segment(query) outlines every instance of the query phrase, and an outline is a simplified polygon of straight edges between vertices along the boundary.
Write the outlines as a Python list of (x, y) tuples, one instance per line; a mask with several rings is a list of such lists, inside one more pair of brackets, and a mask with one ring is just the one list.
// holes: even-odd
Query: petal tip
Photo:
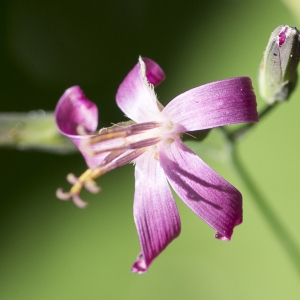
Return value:
[(232, 236), (228, 237), (227, 236), (220, 234), (222, 233), (217, 232), (214, 237), (219, 240), (226, 241), (230, 241), (231, 237)]
[(147, 272), (148, 268), (146, 264), (146, 263), (145, 259), (144, 259), (142, 254), (139, 254), (136, 261), (135, 262), (132, 267), (131, 272), (135, 273), (142, 274), (146, 272)]
[(145, 74), (149, 83), (153, 84), (155, 87), (161, 83), (165, 78), (165, 74), (161, 68), (157, 63), (150, 59), (145, 57), (140, 57), (139, 60), (140, 66), (141, 64), (141, 60), (145, 65)]

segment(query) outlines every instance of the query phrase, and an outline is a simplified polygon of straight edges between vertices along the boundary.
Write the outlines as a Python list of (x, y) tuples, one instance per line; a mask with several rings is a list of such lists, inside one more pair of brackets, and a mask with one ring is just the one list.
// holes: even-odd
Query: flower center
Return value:
[[(82, 141), (81, 148), (91, 157), (91, 161), (97, 162), (96, 166), (91, 168), (86, 171), (78, 178), (71, 174), (67, 176), (67, 181), (73, 185), (69, 192), (65, 193), (61, 189), (57, 190), (57, 197), (63, 200), (68, 200), (72, 198), (75, 204), (82, 208), (87, 205), (79, 196), (83, 187), (93, 193), (97, 193), (101, 189), (96, 185), (95, 179), (116, 168), (132, 162), (138, 157), (143, 154), (146, 150), (162, 141), (174, 141), (174, 138), (180, 138), (180, 134), (171, 133), (174, 127), (173, 121), (168, 120), (164, 122), (148, 122), (137, 124), (131, 121), (117, 124), (111, 127), (100, 130), (98, 134), (90, 136), (89, 138)], [(159, 160), (158, 152), (155, 159)]]

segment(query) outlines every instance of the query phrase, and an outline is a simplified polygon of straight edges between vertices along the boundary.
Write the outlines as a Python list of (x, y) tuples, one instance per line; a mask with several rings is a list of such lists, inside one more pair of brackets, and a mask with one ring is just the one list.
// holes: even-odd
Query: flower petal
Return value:
[(172, 119), (173, 122), (181, 125), (187, 131), (192, 131), (205, 129), (232, 124), (244, 122), (257, 122), (258, 118), (255, 95), (253, 89), (251, 79), (247, 77), (237, 77), (207, 84), (190, 90), (176, 97), (163, 109), (162, 113), (166, 116)]
[(180, 220), (178, 210), (162, 168), (154, 156), (156, 152), (149, 150), (136, 160), (135, 175), (134, 217), (142, 251), (137, 260), (133, 265), (132, 272), (142, 273), (146, 272), (149, 266), (158, 254), (175, 238), (180, 234)]
[(153, 87), (159, 84), (165, 77), (164, 73), (160, 67), (160, 66), (150, 59), (146, 58), (140, 58), (138, 64), (131, 70), (122, 83), (119, 88), (116, 97), (117, 104), (127, 117), (139, 123), (142, 122), (153, 121), (163, 106), (158, 102), (154, 92)]
[(159, 146), (159, 157), (161, 165), (164, 170), (169, 182), (174, 190), (179, 196), (196, 214), (217, 231), (216, 238), (224, 240), (230, 240), (234, 227), (242, 222), (242, 194), (209, 167), (194, 153), (180, 141), (176, 141), (170, 142), (170, 140)]
[(84, 130), (88, 132), (93, 132), (97, 129), (98, 119), (98, 110), (95, 104), (86, 98), (79, 86), (73, 86), (65, 91), (58, 103), (55, 110), (55, 120), (58, 127), (61, 132), (65, 135), (69, 137), (73, 140), (73, 138), (77, 139), (79, 135), (78, 132), (78, 125), (83, 126)]
[[(107, 156), (107, 153), (95, 156), (90, 155), (91, 150), (84, 143), (92, 136), (88, 134), (96, 131), (98, 120), (98, 110), (95, 104), (86, 98), (79, 86), (73, 86), (65, 91), (65, 92), (60, 99), (56, 107), (54, 115), (56, 124), (60, 132), (71, 139), (82, 153), (89, 167), (95, 167), (101, 160), (102, 162), (104, 156)], [(81, 131), (86, 132), (86, 134), (80, 135), (79, 132), (81, 126)]]

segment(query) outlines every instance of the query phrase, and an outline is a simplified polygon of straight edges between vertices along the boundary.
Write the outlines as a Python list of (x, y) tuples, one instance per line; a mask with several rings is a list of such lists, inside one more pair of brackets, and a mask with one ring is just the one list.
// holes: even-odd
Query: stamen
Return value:
[(78, 182), (78, 178), (73, 174), (71, 173), (67, 175), (67, 181), (71, 184), (73, 185), (77, 183)]
[(56, 193), (57, 197), (62, 200), (68, 200), (72, 198), (75, 205), (81, 208), (86, 207), (87, 203), (82, 200), (79, 195), (83, 187), (92, 193), (98, 193), (100, 190), (95, 181), (95, 179), (116, 168), (124, 165), (131, 162), (142, 154), (146, 149), (146, 147), (141, 149), (135, 150), (127, 154), (126, 155), (124, 151), (120, 151), (109, 154), (97, 168), (92, 169), (88, 169), (78, 178), (73, 174), (68, 174), (67, 179), (73, 185), (69, 193), (63, 192), (63, 189), (58, 189)]
[(145, 139), (141, 141), (129, 143), (126, 143), (120, 146), (108, 148), (106, 148), (96, 151), (94, 151), (94, 155), (101, 154), (101, 153), (113, 151), (120, 150), (124, 151), (132, 149), (137, 149), (151, 146), (157, 144), (163, 138), (159, 137), (154, 137), (156, 138), (151, 138)]
[(163, 123), (155, 122), (147, 122), (143, 123), (132, 125), (133, 132), (137, 133), (141, 133), (145, 131), (157, 128), (161, 126), (162, 124)]
[(119, 157), (123, 154), (124, 154), (125, 151), (114, 151), (110, 153), (104, 158), (104, 159), (100, 165), (106, 165), (113, 161), (114, 160)]
[(61, 200), (64, 200), (65, 201), (70, 199), (71, 197), (70, 193), (62, 192), (64, 191), (60, 188), (58, 189), (57, 189), (56, 193), (56, 197)]
[(152, 138), (144, 139), (144, 140), (129, 144), (129, 148), (132, 149), (137, 149), (151, 146), (156, 144), (162, 140), (162, 138), (160, 137), (154, 137), (156, 138)]
[(90, 139), (84, 139), (80, 141), (80, 147), (81, 151), (85, 153), (86, 155), (91, 157), (96, 155), (95, 151), (91, 148), (91, 144)]
[(126, 137), (144, 132), (158, 127), (161, 126), (161, 123), (155, 122), (145, 122), (147, 123), (135, 124), (130, 126), (124, 127), (119, 127), (115, 126), (108, 128), (106, 128), (101, 131), (95, 136), (90, 138), (89, 140), (91, 144), (95, 144), (104, 141), (119, 138)]
[(114, 168), (122, 166), (131, 162), (145, 152), (146, 148), (142, 148), (142, 149), (135, 150), (123, 157), (122, 157), (114, 162)]
[(73, 198), (72, 196), (74, 204), (80, 208), (85, 208), (87, 205), (87, 203), (82, 200), (79, 196), (78, 193), (77, 195), (73, 195)]
[(117, 123), (112, 123), (112, 126), (108, 128), (101, 128), (98, 133), (99, 133), (99, 134), (104, 132), (108, 129), (116, 127), (120, 127), (122, 128), (130, 126), (134, 124), (135, 124), (137, 123), (131, 120), (130, 121), (126, 121)]
[(94, 194), (98, 193), (101, 190), (99, 186), (97, 186), (96, 182), (92, 181), (89, 181), (85, 183), (84, 186), (88, 191)]
[[(129, 135), (131, 131), (129, 129), (125, 130), (123, 128), (119, 131), (120, 130), (111, 130), (107, 129), (106, 133), (103, 134), (101, 133), (95, 136), (90, 138), (89, 141), (92, 144), (94, 144), (108, 140), (125, 137)], [(116, 129), (118, 129), (117, 127)]]

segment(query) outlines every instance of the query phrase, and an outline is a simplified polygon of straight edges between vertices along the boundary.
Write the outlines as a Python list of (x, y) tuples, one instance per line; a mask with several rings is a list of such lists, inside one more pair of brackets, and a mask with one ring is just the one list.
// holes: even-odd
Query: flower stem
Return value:
[(238, 154), (237, 150), (236, 145), (232, 145), (232, 159), (234, 167), (240, 177), (251, 194), (254, 202), (265, 219), (270, 228), (273, 233), (277, 238), (282, 247), (286, 252), (291, 262), (296, 269), (296, 270), (300, 276), (300, 251), (299, 247), (291, 235), (289, 231), (285, 226), (280, 219), (277, 214), (268, 203), (255, 183), (249, 174), (242, 162)]
[[(229, 134), (228, 135), (229, 140), (230, 140), (233, 142), (240, 139), (242, 137), (246, 134), (249, 130), (250, 129), (258, 123), (247, 123), (247, 124), (238, 129), (234, 131)], [(270, 105), (268, 105), (263, 108), (264, 109), (259, 112), (259, 120), (261, 121), (263, 117), (273, 110), (277, 105), (278, 103), (278, 101)]]
[(19, 113), (0, 113), (0, 147), (13, 148), (21, 150), (32, 150), (45, 151), (53, 153), (67, 154), (77, 151), (75, 146), (68, 138), (63, 136), (57, 129), (54, 120), (54, 112), (46, 112), (39, 110), (40, 111), (35, 111)]

